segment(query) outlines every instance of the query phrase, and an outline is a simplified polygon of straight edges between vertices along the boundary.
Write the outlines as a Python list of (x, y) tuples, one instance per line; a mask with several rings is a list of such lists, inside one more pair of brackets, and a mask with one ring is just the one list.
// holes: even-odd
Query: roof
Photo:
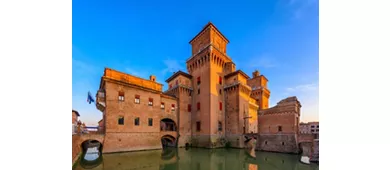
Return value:
[(219, 34), (221, 34), (224, 39), (229, 43), (229, 40), (219, 31), (215, 25), (210, 22), (208, 22), (200, 32), (189, 42), (191, 44), (193, 40), (199, 36), (202, 32), (208, 28), (208, 27), (213, 26)]
[(98, 120), (98, 123), (104, 120), (102, 118), (99, 122)]
[(237, 70), (237, 71), (230, 73), (224, 76), (226, 78), (230, 77), (239, 73), (241, 73), (245, 78), (249, 79), (250, 77), (241, 70)]
[(193, 77), (187, 73), (184, 72), (179, 70), (179, 71), (175, 73), (170, 77), (166, 80), (167, 83), (172, 80), (176, 77), (180, 75), (182, 75), (190, 79)]
[(75, 112), (77, 116), (81, 116), (80, 115), (76, 110), (72, 110), (72, 112)]

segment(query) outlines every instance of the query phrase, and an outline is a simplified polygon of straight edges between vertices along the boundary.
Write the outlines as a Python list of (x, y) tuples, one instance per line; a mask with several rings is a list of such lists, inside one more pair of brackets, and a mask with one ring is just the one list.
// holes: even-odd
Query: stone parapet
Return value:
[(162, 92), (162, 84), (149, 80), (144, 79), (134, 76), (124, 73), (112, 69), (106, 68), (105, 69), (103, 78), (114, 80), (124, 83), (134, 85), (154, 90), (161, 92)]
[(260, 134), (258, 139), (257, 146), (257, 150), (266, 151), (276, 152), (289, 153), (295, 153), (295, 154), (299, 153), (299, 150), (297, 142), (297, 135), (293, 134)]

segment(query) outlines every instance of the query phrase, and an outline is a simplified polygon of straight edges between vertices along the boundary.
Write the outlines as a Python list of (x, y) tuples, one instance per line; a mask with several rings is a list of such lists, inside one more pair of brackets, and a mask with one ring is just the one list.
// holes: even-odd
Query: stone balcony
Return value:
[(103, 90), (99, 90), (96, 95), (96, 108), (102, 112), (104, 112), (106, 106), (105, 101), (105, 92)]

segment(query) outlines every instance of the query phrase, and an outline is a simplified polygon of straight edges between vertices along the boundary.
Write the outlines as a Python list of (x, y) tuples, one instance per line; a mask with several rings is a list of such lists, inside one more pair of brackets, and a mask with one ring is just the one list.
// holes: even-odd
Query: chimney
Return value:
[(154, 82), (156, 81), (156, 76), (152, 75), (150, 75), (150, 80)]
[(252, 74), (253, 78), (260, 76), (260, 72), (257, 70), (255, 70)]

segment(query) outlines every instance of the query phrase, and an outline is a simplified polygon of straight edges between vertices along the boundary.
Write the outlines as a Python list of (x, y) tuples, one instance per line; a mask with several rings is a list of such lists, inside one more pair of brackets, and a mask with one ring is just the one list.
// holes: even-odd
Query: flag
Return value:
[(90, 92), (88, 92), (87, 102), (90, 104), (92, 103), (90, 102), (95, 102)]

